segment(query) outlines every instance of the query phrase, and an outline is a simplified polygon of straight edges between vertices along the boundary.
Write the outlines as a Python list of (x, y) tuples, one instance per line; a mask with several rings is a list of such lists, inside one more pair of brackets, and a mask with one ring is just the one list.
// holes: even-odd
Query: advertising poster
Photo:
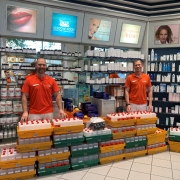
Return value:
[(138, 44), (139, 37), (141, 28), (142, 27), (138, 25), (124, 24), (123, 23), (122, 28), (120, 39), (120, 42), (123, 43)]
[(155, 37), (154, 35), (155, 39), (155, 44), (178, 44), (179, 42), (179, 25), (175, 24), (177, 25), (166, 25), (156, 26), (155, 29)]
[(52, 20), (51, 31), (51, 35), (56, 36), (60, 36), (70, 38), (76, 38), (77, 24), (78, 17), (76, 16), (65, 14), (56, 13), (52, 13)]
[(27, 33), (36, 33), (37, 23), (37, 10), (24, 8), (20, 7), (12, 6), (7, 6), (7, 30), (12, 31)]
[(95, 40), (105, 41), (109, 41), (111, 28), (111, 23), (112, 22), (103, 20), (92, 18), (90, 20), (89, 30), (88, 39)]

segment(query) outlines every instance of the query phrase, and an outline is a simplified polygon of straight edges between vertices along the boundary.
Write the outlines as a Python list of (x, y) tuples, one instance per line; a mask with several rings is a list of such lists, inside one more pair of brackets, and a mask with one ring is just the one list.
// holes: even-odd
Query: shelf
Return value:
[(157, 100), (153, 100), (153, 102), (166, 103), (180, 103), (178, 100), (178, 102), (174, 101), (163, 101)]
[(163, 82), (151, 81), (151, 83), (157, 83), (170, 84), (180, 84), (180, 82)]
[(180, 73), (179, 71), (171, 71), (167, 72), (159, 71), (147, 71), (147, 73), (173, 73), (171, 74), (176, 73)]
[(124, 85), (126, 83), (114, 83), (110, 84), (108, 83), (98, 84), (92, 83), (94, 84), (86, 83), (79, 82), (79, 85), (84, 85), (82, 84), (91, 85)]
[(81, 73), (105, 73), (109, 74), (114, 73), (133, 73), (133, 71), (122, 71), (114, 70), (112, 71), (81, 71)]
[(151, 63), (152, 62), (152, 63), (157, 62), (162, 62), (160, 63), (166, 62), (170, 63), (170, 62), (174, 63), (175, 62), (180, 62), (180, 60), (172, 60), (166, 61), (158, 60), (156, 61), (147, 61), (147, 63)]
[(154, 113), (161, 114), (162, 114), (174, 116), (175, 115), (176, 116), (180, 116), (180, 114), (171, 113), (167, 113), (161, 112), (163, 113), (156, 112)]

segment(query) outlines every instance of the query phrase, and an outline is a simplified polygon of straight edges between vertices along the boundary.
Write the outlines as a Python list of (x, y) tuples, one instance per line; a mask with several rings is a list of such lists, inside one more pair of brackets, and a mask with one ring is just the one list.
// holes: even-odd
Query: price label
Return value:
[(17, 162), (16, 167), (19, 167), (21, 165), (18, 163)]
[(35, 132), (34, 137), (38, 137), (38, 133), (37, 135)]
[(56, 161), (56, 158), (52, 158), (52, 161)]

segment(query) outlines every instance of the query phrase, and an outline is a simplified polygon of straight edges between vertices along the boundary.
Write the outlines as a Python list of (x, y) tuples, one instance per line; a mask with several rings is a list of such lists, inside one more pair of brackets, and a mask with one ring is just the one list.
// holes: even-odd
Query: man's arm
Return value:
[(125, 97), (126, 103), (127, 107), (126, 105), (127, 109), (127, 112), (131, 112), (131, 107), (129, 103), (129, 89), (131, 88), (127, 87), (125, 89)]
[(59, 111), (59, 116), (63, 116), (61, 117), (66, 118), (67, 116), (66, 112), (65, 114), (64, 111), (62, 109), (62, 102), (61, 97), (59, 93), (60, 92), (55, 92), (54, 95), (56, 99), (56, 101)]
[(148, 97), (149, 103), (148, 110), (151, 111), (152, 111), (152, 87), (149, 87), (147, 88), (148, 92)]
[(28, 120), (28, 111), (27, 102), (28, 94), (26, 93), (22, 93), (22, 104), (23, 112), (22, 116), (21, 121), (25, 121)]

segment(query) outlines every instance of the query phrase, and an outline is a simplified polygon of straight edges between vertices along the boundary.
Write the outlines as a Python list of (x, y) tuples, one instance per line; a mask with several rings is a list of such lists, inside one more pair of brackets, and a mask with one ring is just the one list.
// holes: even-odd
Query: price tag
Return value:
[(38, 137), (38, 133), (37, 135), (35, 132), (34, 137)]
[(52, 161), (56, 161), (56, 158), (52, 158)]
[(17, 162), (16, 167), (19, 167), (21, 165), (18, 163)]

